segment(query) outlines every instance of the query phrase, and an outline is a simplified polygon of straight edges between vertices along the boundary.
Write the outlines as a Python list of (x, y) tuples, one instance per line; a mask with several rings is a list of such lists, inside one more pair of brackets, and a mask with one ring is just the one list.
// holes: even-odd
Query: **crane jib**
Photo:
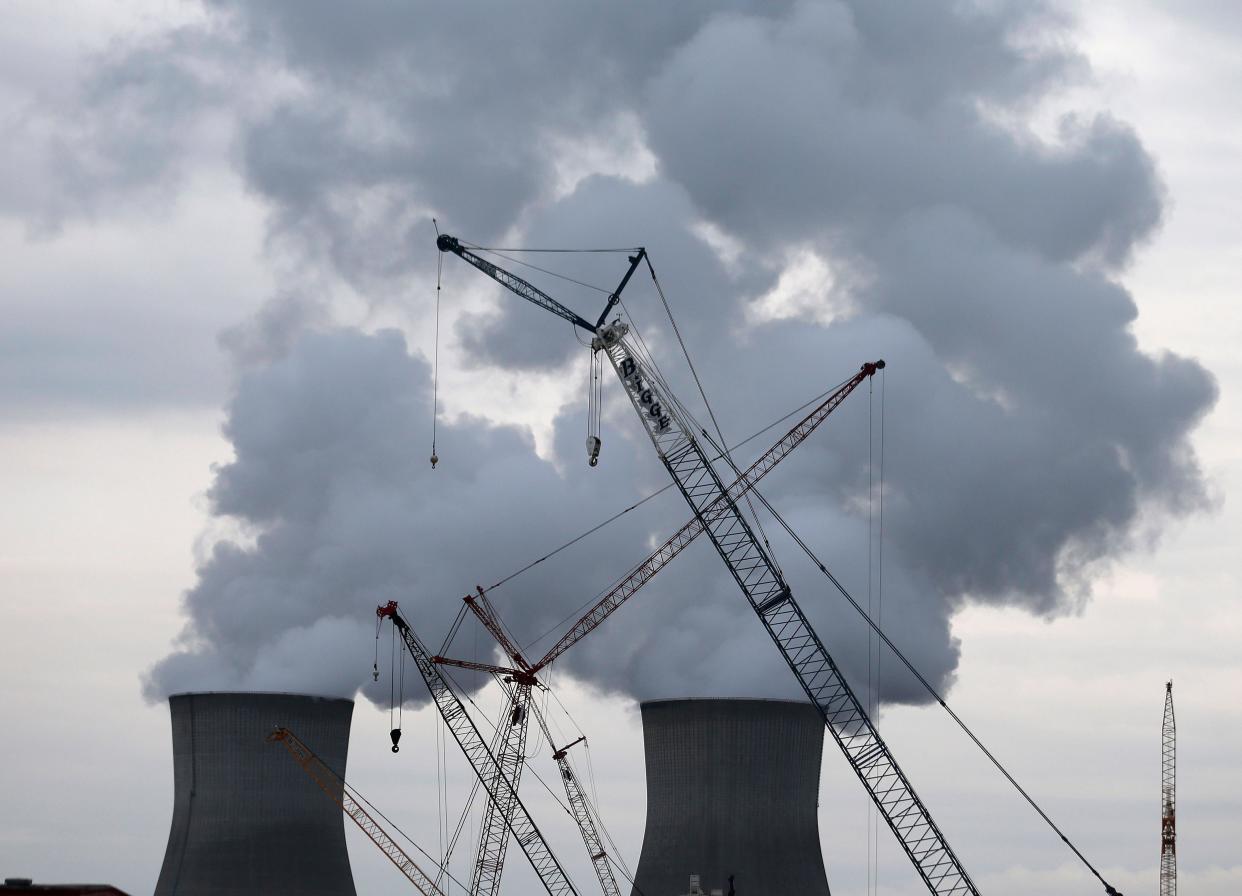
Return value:
[(660, 432), (666, 432), (671, 427), (671, 418), (650, 387), (644, 382), (636, 362), (632, 357), (627, 356), (622, 359), (620, 366), (623, 381), (627, 389), (650, 418), (655, 421), (655, 425)]
[[(802, 687), (824, 719), (825, 724), (929, 891), (937, 896), (977, 896), (977, 890), (872, 723), (858, 699), (802, 611), (776, 567), (729, 495), (691, 426), (651, 374), (647, 373), (624, 339), (629, 329), (623, 322), (587, 326), (594, 334), (592, 348), (605, 351), (664, 465)], [(438, 243), (442, 251), (452, 251), (518, 295), (561, 317), (578, 316), (526, 281), (462, 250), (456, 239), (441, 237)], [(631, 258), (631, 273), (644, 256)], [(706, 513), (720, 501), (721, 513)]]
[[(885, 744), (858, 699), (798, 605), (789, 588), (719, 478), (703, 448), (694, 437), (695, 428), (675, 408), (623, 339), (629, 329), (622, 323), (602, 328), (592, 345), (606, 351), (669, 474), (700, 521), (709, 538), (806, 693), (929, 891), (936, 896), (978, 896), (978, 891)], [(656, 418), (650, 411), (658, 404), (663, 412)], [(720, 501), (720, 512), (707, 514)]]

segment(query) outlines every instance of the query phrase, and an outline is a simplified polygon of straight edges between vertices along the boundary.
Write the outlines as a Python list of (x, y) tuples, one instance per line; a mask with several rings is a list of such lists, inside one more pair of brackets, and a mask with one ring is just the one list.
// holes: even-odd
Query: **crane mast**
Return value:
[[(487, 794), (498, 793), (501, 799), (490, 798), (486, 801), (469, 892), (477, 896), (495, 896), (499, 891), (509, 839), (509, 821), (512, 817), (525, 759), (528, 726), (526, 719), (530, 709), (532, 686), (529, 682), (515, 683), (509, 689), (504, 713), (498, 721), (492, 752), (496, 760)], [(508, 787), (501, 784), (502, 779), (507, 779)]]
[(863, 364), (855, 375), (833, 391), (747, 468), (729, 487), (726, 494), (720, 497), (700, 515), (695, 515), (579, 618), (533, 667), (534, 672), (544, 668), (597, 627), (613, 612), (703, 532), (704, 520), (713, 519), (727, 511), (726, 500), (736, 501), (756, 486), (761, 479), (803, 441), (863, 382), (885, 366), (885, 361)]
[[(514, 666), (509, 669), (491, 664), (434, 656), (434, 663), (490, 673), (514, 683), (506, 714), (516, 720), (507, 729), (499, 727), (492, 750), (500, 767), (505, 769), (515, 790), (519, 787), (529, 712), (517, 711), (519, 706), (528, 706), (531, 686), (538, 683), (534, 676), (598, 626), (704, 531), (698, 516), (694, 516), (590, 608), (536, 664), (528, 663), (507, 633), (482, 587), (463, 601), (495, 639)], [(860, 383), (885, 365), (883, 361), (868, 365), (832, 392), (753, 462), (729, 487), (728, 496), (735, 500), (746, 493), (825, 420)], [(500, 880), (509, 835), (502, 819), (507, 809), (488, 800), (477, 850), (472, 892), (491, 893)], [(617, 885), (580, 788), (562, 749), (554, 754), (572, 811), (605, 895), (617, 891)], [(723, 502), (718, 500), (705, 515), (723, 512)], [(551, 746), (553, 742), (542, 717), (538, 717)]]
[(585, 736), (557, 750), (545, 717), (537, 704), (532, 704), (533, 711), (548, 744), (553, 750), (553, 757), (557, 764), (573, 816), (578, 826), (604, 896), (622, 896), (611, 868), (608, 857), (585, 796), (568, 760), (567, 753), (570, 748), (586, 740)]
[[(680, 413), (667, 389), (626, 342), (628, 327), (622, 323), (590, 323), (523, 279), (494, 265), (466, 249), (453, 237), (441, 235), (436, 242), (441, 251), (452, 251), (517, 294), (593, 334), (592, 348), (605, 352), (661, 460), (756, 614), (780, 651), (930, 892), (939, 896), (977, 895), (977, 890), (802, 611), (787, 584), (732, 498), (697, 435), (701, 430)], [(631, 260), (623, 285), (646, 254), (641, 249)], [(718, 501), (723, 509), (721, 513), (709, 513)]]
[(270, 743), (280, 743), (292, 758), (307, 774), (358, 826), (424, 896), (445, 896), (436, 884), (392, 838), (352, 794), (342, 779), (325, 764), (309, 747), (288, 729), (279, 726), (265, 738)]
[[(696, 514), (607, 592), (568, 628), (563, 636), (533, 665), (525, 659), (506, 631), (484, 590), (479, 586), (477, 593), (463, 598), (467, 606), (494, 638), (513, 664), (511, 668), (438, 656), (432, 658), (438, 663), (502, 675), (537, 674), (601, 624), (703, 532), (703, 521)], [(727, 496), (735, 501), (754, 488), (761, 479), (802, 442), (863, 382), (885, 366), (885, 361), (863, 364), (859, 372), (839, 386), (753, 462), (728, 488)], [(727, 510), (722, 499), (718, 499), (702, 516), (709, 519)]]
[(1177, 887), (1176, 838), (1176, 727), (1171, 682), (1166, 683), (1166, 695), (1162, 731), (1162, 795), (1161, 850), (1159, 896), (1176, 896)]
[(550, 896), (578, 895), (576, 891), (518, 795), (515, 787), (506, 775), (462, 703), (441, 673), (423, 644), (399, 612), (397, 602), (391, 601), (375, 610), (379, 620), (390, 619), (397, 629), (447, 726), (454, 736), (492, 803), (509, 809), (503, 819)]

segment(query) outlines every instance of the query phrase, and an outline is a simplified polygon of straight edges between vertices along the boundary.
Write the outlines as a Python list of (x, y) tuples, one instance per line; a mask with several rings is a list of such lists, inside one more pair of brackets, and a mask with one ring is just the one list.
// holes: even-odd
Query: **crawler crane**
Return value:
[(590, 333), (592, 350), (606, 354), (660, 459), (738, 585), (810, 699), (930, 892), (939, 896), (960, 896), (978, 891), (912, 787), (793, 596), (792, 591), (758, 539), (712, 463), (715, 448), (705, 430), (695, 424), (642, 356), (627, 341), (629, 326), (619, 321), (604, 323), (626, 285), (647, 254), (642, 248), (630, 260), (630, 266), (596, 322), (591, 323), (530, 283), (483, 258), (451, 236), (442, 233), (436, 242), (441, 251), (454, 253), (513, 292)]
[(404, 876), (425, 896), (444, 896), (436, 883), (401, 847), (374, 817), (366, 809), (354, 790), (334, 772), (302, 741), (290, 729), (278, 727), (266, 737), (267, 742), (281, 744), (294, 761), (350, 818), (393, 863)]
[[(491, 673), (511, 685), (505, 715), (512, 723), (498, 730), (493, 746), (498, 767), (506, 771), (516, 791), (520, 784), (532, 687), (540, 686), (537, 675), (611, 615), (704, 531), (701, 518), (715, 518), (726, 511), (723, 497), (699, 516), (693, 517), (589, 608), (537, 662), (530, 664), (510, 638), (482, 587), (464, 602), (496, 640), (513, 665), (509, 668), (439, 656), (433, 657), (435, 663)], [(858, 372), (831, 392), (737, 478), (729, 487), (727, 497), (737, 501), (811, 434), (860, 384), (884, 367), (883, 360), (862, 365)], [(485, 895), (495, 892), (503, 865), (508, 836), (503, 820), (505, 808), (489, 801), (485, 810), (476, 857), (473, 891)], [(604, 894), (617, 892), (617, 885), (593, 822), (584, 804), (562, 750), (556, 756), (568, 799)]]
[(391, 601), (375, 610), (378, 621), (391, 620), (425, 682), (438, 710), (472, 767), (492, 804), (504, 807), (503, 822), (511, 832), (550, 896), (578, 895), (576, 890), (506, 775), (502, 773), (497, 759), (458, 697), (415, 632), (401, 615), (396, 601)]
[[(495, 265), (452, 236), (443, 233), (436, 240), (440, 251), (455, 254), (516, 294), (590, 334), (592, 351), (606, 355), (661, 461), (749, 603), (821, 717), (929, 891), (937, 896), (974, 896), (979, 892), (928, 812), (795, 599), (787, 582), (730, 494), (712, 460), (723, 452), (678, 402), (649, 360), (629, 343), (629, 327), (619, 320), (605, 322), (639, 264), (651, 264), (642, 248), (629, 258), (630, 266), (595, 322), (589, 321), (522, 278)], [(520, 806), (515, 789), (505, 779), (505, 788)], [(409, 647), (408, 625), (402, 631)], [(1117, 892), (1105, 882), (1109, 894)]]

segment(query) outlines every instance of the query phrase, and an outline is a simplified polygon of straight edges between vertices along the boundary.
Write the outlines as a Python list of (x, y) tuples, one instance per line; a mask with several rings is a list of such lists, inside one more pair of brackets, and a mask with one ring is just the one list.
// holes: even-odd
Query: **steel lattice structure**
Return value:
[(379, 823), (365, 809), (342, 779), (335, 774), (310, 748), (288, 729), (282, 727), (276, 729), (266, 738), (268, 742), (279, 743), (285, 748), (290, 756), (307, 774), (358, 826), (424, 896), (444, 896), (436, 884), (392, 838)]
[(657, 378), (648, 371), (625, 340), (623, 324), (597, 337), (625, 388), (663, 462), (739, 586), (880, 811), (931, 893), (941, 896), (977, 896), (978, 891), (912, 787), (847, 681), (811, 626), (783, 578), (724, 485), (692, 427), (683, 420)]
[(518, 795), (515, 787), (506, 775), (459, 698), (442, 674), (423, 644), (406, 621), (400, 615), (395, 600), (376, 610), (379, 619), (389, 618), (397, 628), (442, 717), (474, 770), (492, 803), (509, 810), (504, 820), (550, 896), (578, 895), (576, 890), (553, 853)]
[(555, 749), (552, 734), (544, 716), (537, 704), (532, 703), (531, 708), (549, 745), (554, 749), (553, 758), (556, 762), (564, 785), (571, 812), (578, 826), (604, 896), (621, 896), (620, 889), (612, 872), (608, 857), (585, 795), (567, 757), (567, 753), (570, 748), (585, 741), (585, 736), (559, 749)]
[[(514, 664), (514, 668), (437, 656), (432, 658), (435, 663), (490, 673), (527, 690), (537, 682), (536, 675), (603, 622), (703, 532), (703, 520), (695, 515), (581, 616), (540, 660), (531, 665), (511, 640), (483, 589), (464, 598), (468, 607), (491, 634)], [(883, 366), (883, 362), (867, 365), (835, 389), (760, 456), (728, 487), (727, 496), (721, 496), (702, 516), (709, 519), (725, 511), (725, 499), (739, 500), (819, 427), (850, 393)], [(606, 895), (618, 890), (597, 831), (567, 760), (561, 755), (557, 759), (568, 800), (603, 890)], [(476, 854), (474, 892), (493, 893), (502, 872), (508, 834), (497, 814), (498, 808), (489, 801)], [(520, 784), (522, 750), (508, 748), (520, 738), (524, 747), (525, 733), (499, 731), (491, 749), (501, 767), (506, 769), (515, 788)], [(529, 723), (529, 714), (514, 714), (512, 702), (507, 711), (522, 727)]]
[[(518, 295), (593, 334), (592, 349), (605, 352), (666, 469), (833, 736), (930, 892), (938, 896), (978, 896), (978, 891), (895, 760), (854, 693), (794, 599), (791, 590), (754, 533), (711, 461), (718, 450), (677, 404), (662, 382), (627, 342), (628, 327), (621, 323), (603, 325), (606, 315), (638, 264), (646, 257), (643, 249), (630, 259), (630, 267), (598, 321), (593, 325), (530, 283), (474, 254), (453, 237), (442, 233), (436, 241), (441, 251), (453, 252)], [(699, 439), (700, 432), (711, 446), (712, 457)]]
[(1176, 840), (1176, 728), (1171, 682), (1166, 683), (1166, 695), (1162, 731), (1162, 793), (1161, 852), (1159, 896), (1176, 896), (1177, 887)]
[(694, 516), (587, 611), (547, 652), (532, 668), (537, 671), (547, 666), (593, 630), (704, 531), (704, 519), (713, 519), (727, 511), (725, 501), (737, 501), (756, 486), (758, 482), (800, 444), (864, 381), (874, 374), (884, 363), (863, 365), (858, 373), (841, 385), (750, 465), (703, 514)]
[[(485, 807), (470, 890), (476, 896), (495, 896), (499, 891), (509, 839), (506, 819), (512, 816), (514, 802), (525, 762), (527, 731), (526, 716), (530, 709), (531, 683), (515, 683), (510, 689), (504, 713), (499, 719), (491, 751), (497, 760), (491, 785), (487, 793), (500, 793), (501, 803), (489, 798)], [(511, 787), (501, 786), (501, 777), (507, 778)]]

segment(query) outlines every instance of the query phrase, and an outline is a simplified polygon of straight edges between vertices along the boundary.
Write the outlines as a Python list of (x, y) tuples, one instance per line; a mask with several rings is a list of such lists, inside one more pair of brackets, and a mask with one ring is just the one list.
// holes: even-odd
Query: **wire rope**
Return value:
[(897, 646), (891, 640), (806, 543), (756, 487), (751, 491), (818, 569), (866, 622), (884, 645), (888, 647), (907, 669), (985, 756), (1092, 873), (1111, 892), (1112, 888), (1088, 860), (979, 738)]
[(424, 849), (397, 824), (387, 816), (352, 785), (348, 784), (345, 779), (324, 762), (322, 767), (337, 780), (352, 799), (370, 809), (372, 813), (380, 817), (409, 844), (430, 862), (437, 864), (437, 869), (441, 875), (446, 875), (460, 886), (467, 890), (444, 866), (438, 864), (436, 858), (430, 854)]
[(507, 255), (500, 251), (484, 249), (477, 247), (472, 247), (477, 251), (493, 255), (515, 264), (521, 265), (548, 275), (610, 296), (612, 290), (579, 280)]
[[(644, 255), (651, 278), (681, 349), (713, 426), (722, 446), (726, 446), (727, 441), (709, 400), (706, 395), (705, 390), (664, 291), (655, 272), (649, 254)], [(751, 497), (747, 493), (745, 500), (771, 558), (779, 573), (781, 572), (762, 524), (754, 508)], [(728, 447), (723, 452), (731, 467), (735, 468)], [(670, 390), (666, 390), (666, 395), (674, 394)]]
[(642, 247), (593, 248), (573, 249), (562, 248), (490, 247), (479, 246), (459, 240), (461, 246), (475, 251), (529, 253), (566, 254), (630, 253), (639, 251)]
[[(883, 563), (884, 529), (883, 523), (884, 511), (886, 390), (886, 373), (881, 371), (879, 460), (878, 519), (878, 528), (876, 548), (876, 622), (883, 629)], [(877, 644), (876, 655), (876, 700), (878, 705), (882, 692), (882, 645)], [(872, 821), (875, 829), (876, 851), (874, 878), (877, 894), (880, 886), (878, 857), (879, 847), (879, 817), (877, 813)]]
[(431, 863), (437, 864), (437, 887), (440, 878), (447, 877), (464, 890), (469, 890), (459, 880), (448, 871), (446, 866), (437, 863), (435, 857), (429, 854), (394, 822), (352, 786), (345, 783), (342, 778), (341, 784), (348, 790), (350, 796), (357, 801), (366, 805), (372, 812), (380, 817), (394, 830)]
[[(496, 725), (461, 686), (442, 666), (441, 673), (445, 679), (453, 684), (456, 690), (480, 715), (495, 732)], [(556, 794), (537, 772), (534, 768), (528, 769), (565, 813), (572, 818), (572, 812), (559, 798)]]
[[(873, 512), (875, 497), (873, 475), (873, 444), (874, 426), (873, 422), (874, 392), (872, 378), (868, 379), (868, 469), (867, 548), (867, 614), (873, 616), (873, 576), (874, 572), (873, 547), (875, 538)], [(873, 869), (875, 862), (875, 805), (871, 799), (867, 799), (866, 831), (867, 835), (866, 876), (866, 893), (870, 896), (875, 893)], [(867, 630), (867, 637), (867, 714), (874, 724), (878, 724), (876, 709), (877, 701), (877, 687), (874, 668), (874, 654), (876, 639), (873, 631)]]
[[(551, 551), (498, 581), (486, 591), (491, 592), (539, 564), (561, 552), (674, 487), (674, 483), (670, 482)], [(545, 631), (523, 646), (522, 650), (528, 650), (543, 641), (570, 621), (578, 618), (585, 609), (592, 605), (632, 572), (632, 568), (625, 573), (617, 577), (608, 585)], [(846, 383), (848, 378), (816, 396), (738, 442), (730, 449), (735, 451), (744, 446), (810, 407), (820, 402), (826, 397), (841, 388)], [(721, 455), (717, 454), (712, 460), (719, 460)], [(445, 646), (440, 653), (447, 652)]]
[(433, 373), (433, 400), (431, 453), (430, 462), (434, 470), (439, 459), (436, 446), (438, 407), (438, 389), (440, 333), (441, 299), (441, 287), (443, 260), (443, 253), (437, 251), (437, 264), (435, 310), (435, 327)]
[[(585, 733), (564, 704), (551, 687), (546, 687), (547, 692), (560, 708), (576, 732), (583, 737), (583, 744), (592, 794), (589, 798), (583, 791), (582, 796), (590, 812), (609, 844), (612, 850), (608, 855), (610, 862), (619, 869), (628, 882), (634, 883), (632, 872), (624, 861), (621, 853), (610, 833), (599, 810), (599, 800), (595, 785), (595, 778), (589, 740), (585, 737)], [(578, 772), (572, 759), (566, 754), (566, 758), (574, 772), (581, 781), (581, 776)], [(550, 718), (545, 711), (544, 719), (551, 725), (556, 724), (556, 720)]]

